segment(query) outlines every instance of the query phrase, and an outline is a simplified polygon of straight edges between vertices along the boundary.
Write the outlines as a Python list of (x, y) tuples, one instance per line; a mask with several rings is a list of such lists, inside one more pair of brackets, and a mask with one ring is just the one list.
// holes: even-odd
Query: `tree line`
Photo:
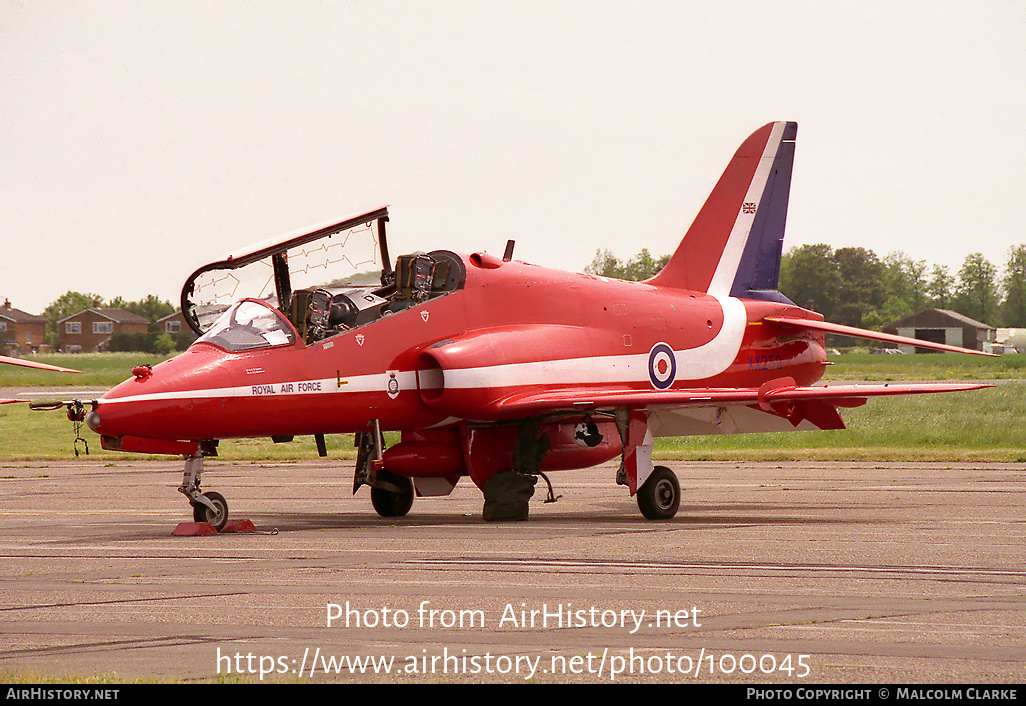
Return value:
[[(995, 327), (1026, 328), (1026, 244), (1012, 247), (1001, 271), (978, 252), (968, 255), (957, 273), (951, 273), (946, 265), (931, 265), (925, 260), (914, 260), (901, 252), (893, 252), (881, 258), (867, 248), (849, 247), (835, 249), (825, 243), (792, 248), (782, 255), (778, 290), (797, 304), (821, 313), (828, 321), (875, 330), (925, 308), (947, 309)], [(669, 255), (656, 259), (644, 248), (631, 260), (621, 261), (608, 250), (599, 250), (585, 272), (620, 279), (643, 280), (657, 273), (669, 259)]]

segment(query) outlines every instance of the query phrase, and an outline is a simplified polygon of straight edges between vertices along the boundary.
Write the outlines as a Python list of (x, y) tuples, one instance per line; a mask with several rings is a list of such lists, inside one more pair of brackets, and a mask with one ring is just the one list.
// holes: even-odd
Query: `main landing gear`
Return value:
[(640, 511), (647, 520), (665, 520), (673, 518), (679, 509), (681, 496), (680, 485), (674, 473), (664, 466), (652, 466), (653, 437), (648, 425), (648, 416), (623, 408), (615, 410), (615, 420), (621, 443), (621, 463), (616, 475), (617, 485), (631, 485), (628, 468), (635, 474), (644, 477), (644, 470), (651, 468), (648, 476), (635, 493)]
[(383, 468), (376, 471), (376, 477), (375, 482), (371, 489), (371, 498), (374, 509), (382, 517), (398, 517), (405, 516), (412, 507), (414, 496), (414, 488), (411, 479), (394, 473)]
[(188, 498), (193, 510), (193, 519), (197, 522), (208, 522), (219, 532), (224, 529), (228, 519), (228, 506), (224, 497), (216, 492), (201, 493), (199, 486), (203, 467), (203, 457), (200, 453), (186, 458), (182, 485), (178, 490)]
[(370, 485), (372, 505), (379, 516), (387, 518), (404, 517), (411, 509), (414, 498), (414, 487), (411, 479), (385, 469), (381, 461), (384, 445), (378, 420), (372, 420), (373, 431), (357, 433), (355, 443), (358, 449), (353, 491), (354, 495), (361, 485)]
[(680, 486), (674, 473), (668, 468), (661, 466), (656, 466), (646, 481), (638, 490), (636, 495), (639, 508), (645, 518), (652, 520), (670, 519), (675, 515), (679, 507), (681, 496)]

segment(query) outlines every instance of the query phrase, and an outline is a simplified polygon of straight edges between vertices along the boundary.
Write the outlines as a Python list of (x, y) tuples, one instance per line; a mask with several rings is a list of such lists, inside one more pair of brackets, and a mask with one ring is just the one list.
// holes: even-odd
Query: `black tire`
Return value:
[(681, 495), (679, 484), (675, 475), (669, 468), (657, 466), (636, 494), (639, 507), (644, 517), (651, 520), (661, 520), (673, 518), (679, 507)]
[(414, 496), (413, 484), (410, 478), (396, 474), (385, 469), (376, 471), (376, 479), (375, 486), (371, 488), (371, 498), (374, 509), (381, 517), (398, 517), (405, 516), (412, 507)]
[(203, 494), (206, 498), (210, 500), (217, 509), (216, 511), (212, 510), (202, 503), (193, 503), (193, 513), (194, 521), (199, 522), (208, 522), (219, 532), (223, 529), (227, 522), (228, 518), (228, 506), (224, 497), (220, 494), (216, 492), (208, 492)]

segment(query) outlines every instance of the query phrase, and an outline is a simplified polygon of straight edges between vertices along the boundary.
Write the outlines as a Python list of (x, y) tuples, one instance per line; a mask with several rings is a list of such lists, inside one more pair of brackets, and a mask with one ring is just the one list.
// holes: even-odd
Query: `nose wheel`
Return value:
[(209, 502), (209, 506), (201, 501), (192, 503), (194, 521), (199, 522), (206, 522), (210, 524), (219, 532), (225, 527), (228, 517), (228, 506), (224, 497), (220, 494), (216, 492), (202, 493), (200, 497), (205, 499)]

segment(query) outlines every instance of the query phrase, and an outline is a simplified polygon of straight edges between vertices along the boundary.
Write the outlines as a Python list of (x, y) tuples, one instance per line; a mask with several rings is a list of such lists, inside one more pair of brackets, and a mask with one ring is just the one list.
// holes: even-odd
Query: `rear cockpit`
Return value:
[[(274, 239), (200, 268), (189, 277), (182, 290), (182, 309), (185, 319), (202, 340), (233, 350), (247, 350), (244, 340), (235, 341), (236, 334), (245, 338), (246, 329), (236, 318), (259, 314), (253, 305), (240, 309), (241, 299), (259, 300), (283, 315), (298, 331), (300, 339), (307, 345), (368, 324), (431, 300), (464, 288), (467, 270), (460, 256), (445, 250), (399, 256), (392, 269), (385, 234), (387, 207)], [(258, 334), (259, 341), (267, 342), (267, 338)]]
[(395, 271), (382, 274), (383, 283), (379, 287), (344, 284), (340, 286), (302, 289), (294, 292), (286, 313), (307, 345), (362, 326), (430, 300), (461, 289), (465, 283), (466, 271), (462, 260), (454, 253), (439, 250), (426, 254), (403, 255), (397, 258)]

